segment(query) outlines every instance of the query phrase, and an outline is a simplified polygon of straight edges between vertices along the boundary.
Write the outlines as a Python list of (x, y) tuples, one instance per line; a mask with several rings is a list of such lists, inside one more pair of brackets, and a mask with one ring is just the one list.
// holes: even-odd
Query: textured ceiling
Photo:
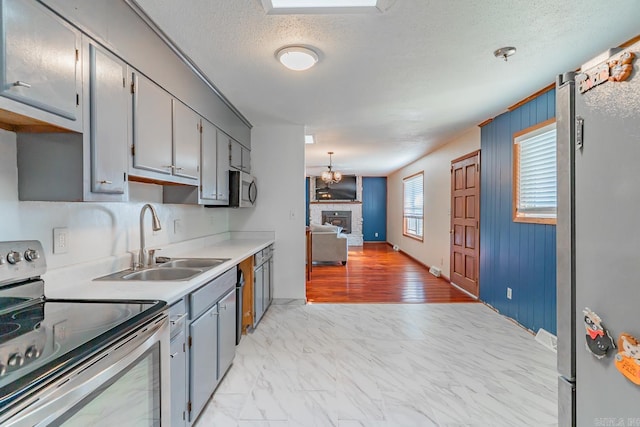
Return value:
[[(469, 128), (504, 111), (508, 107), (554, 81), (557, 74), (574, 69), (605, 49), (616, 46), (639, 34), (640, 1), (548, 0), (396, 0), (383, 14), (267, 15), (258, 0), (135, 0), (156, 24), (193, 60), (236, 107), (255, 125), (298, 124), (316, 136), (316, 144), (306, 146), (307, 174), (318, 174), (328, 163), (327, 151), (334, 151), (334, 167), (344, 173), (384, 176), (420, 157)], [(286, 70), (273, 58), (276, 49), (289, 44), (313, 45), (321, 55), (318, 65), (305, 73)], [(494, 58), (493, 50), (506, 45), (517, 47), (518, 53), (507, 62)]]

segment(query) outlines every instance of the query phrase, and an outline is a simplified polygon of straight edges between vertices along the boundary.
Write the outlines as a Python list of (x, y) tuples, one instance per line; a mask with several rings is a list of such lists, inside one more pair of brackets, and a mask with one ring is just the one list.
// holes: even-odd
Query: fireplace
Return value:
[(343, 228), (343, 233), (347, 234), (351, 234), (351, 227), (352, 211), (321, 211), (322, 219), (322, 224), (328, 223), (334, 225), (339, 226)]

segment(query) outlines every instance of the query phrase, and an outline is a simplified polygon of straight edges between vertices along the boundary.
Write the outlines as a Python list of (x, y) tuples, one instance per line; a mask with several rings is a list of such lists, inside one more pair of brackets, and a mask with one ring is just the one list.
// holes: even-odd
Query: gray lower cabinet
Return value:
[(253, 287), (254, 301), (254, 329), (257, 325), (273, 301), (273, 245), (270, 246), (258, 252), (254, 256), (254, 280)]
[(183, 329), (179, 334), (172, 338), (170, 342), (170, 353), (171, 391), (171, 427), (182, 426), (186, 426), (187, 382), (187, 359), (185, 333)]
[(255, 268), (254, 273), (254, 329), (261, 319), (264, 313), (264, 279), (263, 275), (264, 269), (264, 265), (260, 265), (259, 267)]
[(189, 356), (189, 390), (188, 417), (190, 425), (196, 420), (230, 365), (235, 355), (236, 311), (236, 293), (235, 284), (237, 277), (237, 268), (234, 267), (189, 295), (189, 310), (191, 317), (189, 328), (188, 350)]
[(74, 122), (73, 130), (80, 131), (82, 127), (79, 89), (80, 75), (79, 61), (80, 33), (40, 4), (31, 0), (2, 0), (1, 5), (2, 63), (1, 61), (2, 84), (1, 95)]
[(230, 366), (235, 356), (236, 336), (236, 301), (237, 297), (235, 288), (221, 299), (218, 305), (219, 318), (218, 329), (218, 365), (217, 367), (218, 381), (220, 381)]
[(190, 421), (195, 420), (214, 391), (217, 382), (218, 328), (218, 308), (216, 304), (190, 324), (190, 336), (191, 340), (190, 353), (190, 400), (191, 404)]

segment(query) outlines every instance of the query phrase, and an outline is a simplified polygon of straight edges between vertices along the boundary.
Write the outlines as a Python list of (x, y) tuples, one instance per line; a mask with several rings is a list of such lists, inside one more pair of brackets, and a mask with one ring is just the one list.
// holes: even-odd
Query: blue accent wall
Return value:
[[(551, 90), (512, 111), (499, 116), (481, 129), (481, 160), (480, 299), (494, 307), (501, 313), (516, 320), (524, 326), (534, 331), (543, 328), (555, 334), (556, 330), (556, 226), (550, 225), (517, 223), (512, 221), (513, 137), (514, 133), (549, 119), (555, 117), (555, 90)], [(507, 299), (507, 286), (513, 289), (512, 300)]]
[[(363, 237), (364, 241), (372, 242), (377, 241), (386, 242), (387, 192), (387, 181), (386, 177), (363, 177), (362, 180), (363, 191), (362, 189), (363, 231)], [(378, 236), (374, 235), (378, 232)]]

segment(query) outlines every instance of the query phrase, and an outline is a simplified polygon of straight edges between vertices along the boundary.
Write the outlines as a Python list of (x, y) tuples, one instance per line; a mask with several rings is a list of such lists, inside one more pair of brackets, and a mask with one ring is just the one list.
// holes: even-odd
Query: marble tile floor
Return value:
[(555, 354), (535, 341), (533, 336), (482, 304), (459, 304), (322, 304), (298, 306), (272, 305), (254, 333), (243, 337), (232, 366), (198, 420), (196, 427), (255, 426), (369, 426), (373, 427), (420, 426), (509, 426), (557, 426), (557, 389)]

